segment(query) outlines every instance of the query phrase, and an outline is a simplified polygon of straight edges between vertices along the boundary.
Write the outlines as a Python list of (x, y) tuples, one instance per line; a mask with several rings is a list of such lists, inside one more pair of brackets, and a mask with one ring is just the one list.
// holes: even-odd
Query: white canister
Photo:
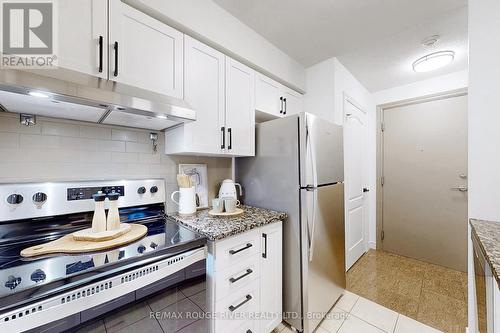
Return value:
[[(171, 196), (171, 200), (179, 206), (178, 212), (182, 215), (190, 215), (196, 213), (196, 197), (195, 186), (190, 188), (181, 188), (177, 191), (173, 192)], [(177, 202), (174, 198), (175, 194), (179, 194), (179, 199)]]

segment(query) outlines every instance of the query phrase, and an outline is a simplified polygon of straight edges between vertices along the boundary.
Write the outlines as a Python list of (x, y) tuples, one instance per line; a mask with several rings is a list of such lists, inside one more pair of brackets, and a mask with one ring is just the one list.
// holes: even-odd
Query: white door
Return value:
[(303, 96), (299, 93), (290, 89), (283, 87), (284, 89), (282, 93), (283, 98), (284, 106), (283, 114), (286, 115), (296, 114), (302, 112), (303, 110)]
[(282, 257), (283, 253), (282, 246), (282, 221), (264, 226), (261, 230), (262, 242), (261, 275), (260, 282), (261, 294), (260, 313), (269, 315), (260, 321), (261, 328), (260, 332), (270, 332), (279, 325), (281, 321), (282, 307)]
[(158, 93), (183, 99), (183, 34), (159, 21), (125, 4), (119, 0), (110, 0), (109, 27), (110, 31), (109, 50), (109, 79)]
[(226, 97), (225, 113), (226, 115), (226, 129), (227, 153), (232, 155), (243, 156), (255, 156), (255, 105), (254, 101), (255, 77), (255, 72), (250, 68), (226, 56)]
[(256, 102), (256, 110), (269, 114), (273, 116), (278, 117), (282, 116), (283, 110), (283, 98), (281, 94), (281, 84), (261, 74), (256, 74), (255, 96)]
[(384, 237), (382, 242), (383, 250), (461, 271), (467, 271), (467, 207), (468, 203), (467, 190), (467, 96), (458, 96), (384, 110), (383, 155), (383, 225)]
[(220, 154), (224, 153), (228, 143), (226, 139), (225, 126), (224, 93), (225, 82), (224, 78), (225, 60), (225, 55), (186, 35), (185, 40), (185, 101), (196, 110), (196, 121), (184, 124), (186, 150), (192, 152), (210, 154)]
[(367, 232), (365, 203), (363, 190), (366, 182), (366, 152), (365, 148), (367, 127), (366, 122), (366, 113), (352, 103), (348, 99), (344, 99), (344, 137), (345, 167), (345, 224), (346, 237), (345, 241), (346, 247), (346, 271), (367, 251)]
[(64, 68), (96, 76), (103, 78), (107, 78), (108, 72), (108, 48), (107, 19), (108, 15), (107, 8), (107, 2), (100, 0), (74, 0), (70, 1), (59, 1), (55, 2), (58, 12), (58, 66)]

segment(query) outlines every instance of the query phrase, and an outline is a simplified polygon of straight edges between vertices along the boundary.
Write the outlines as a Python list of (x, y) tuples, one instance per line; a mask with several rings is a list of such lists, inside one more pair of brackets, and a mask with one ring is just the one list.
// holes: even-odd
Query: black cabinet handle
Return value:
[(230, 249), (229, 254), (233, 255), (250, 248), (253, 246), (251, 243), (247, 243), (246, 246), (240, 249), (236, 250), (231, 250)]
[(221, 127), (222, 136), (222, 140), (221, 149), (225, 149), (225, 127)]
[(285, 98), (283, 99), (284, 103), (284, 110), (283, 114), (286, 115), (287, 109), (287, 99)]
[(252, 331), (250, 329), (245, 332), (247, 333), (252, 333)]
[(237, 309), (242, 306), (253, 298), (252, 297), (251, 295), (246, 295), (245, 300), (240, 303), (239, 304), (235, 306), (231, 305), (228, 309), (232, 312), (233, 312)]
[(99, 47), (99, 63), (98, 72), (101, 73), (103, 72), (103, 36), (99, 36), (99, 43), (98, 41)]
[(280, 97), (280, 114), (283, 113), (283, 97)]
[(116, 40), (114, 44), (115, 59), (115, 63), (114, 76), (117, 77), (118, 75), (118, 54), (119, 50), (118, 47), (118, 43)]
[(232, 129), (230, 128), (228, 128), (229, 140), (228, 149), (232, 149)]
[(263, 233), (262, 236), (264, 239), (264, 253), (263, 251), (262, 256), (263, 258), (267, 258), (267, 234)]
[(248, 269), (245, 271), (247, 272), (242, 275), (236, 278), (232, 277), (228, 280), (232, 283), (234, 283), (245, 277), (249, 275), (253, 272), (252, 269)]

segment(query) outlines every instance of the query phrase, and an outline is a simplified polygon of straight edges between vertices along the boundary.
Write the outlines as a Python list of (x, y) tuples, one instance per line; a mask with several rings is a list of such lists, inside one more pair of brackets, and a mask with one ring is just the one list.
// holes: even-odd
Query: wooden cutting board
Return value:
[(69, 234), (51, 242), (44, 244), (33, 246), (25, 249), (20, 252), (23, 257), (31, 257), (48, 254), (61, 253), (68, 253), (72, 254), (99, 251), (110, 249), (135, 241), (143, 237), (147, 232), (147, 226), (136, 224), (128, 224), (131, 226), (131, 230), (119, 237), (114, 239), (96, 242), (97, 241), (80, 241), (74, 239), (73, 234)]

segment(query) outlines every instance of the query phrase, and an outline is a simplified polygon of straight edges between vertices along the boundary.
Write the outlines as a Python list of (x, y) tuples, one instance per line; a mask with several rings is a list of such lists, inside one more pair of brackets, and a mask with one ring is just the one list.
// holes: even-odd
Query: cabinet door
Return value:
[(284, 88), (282, 95), (284, 99), (284, 115), (288, 115), (295, 114), (299, 113), (303, 111), (303, 96), (299, 93), (290, 89), (286, 88)]
[(283, 105), (280, 99), (281, 95), (281, 84), (261, 74), (257, 74), (256, 77), (255, 98), (256, 100), (256, 110), (266, 113), (276, 117), (280, 117), (282, 113), (282, 109)]
[(183, 34), (163, 23), (125, 4), (119, 0), (110, 0), (109, 30), (109, 79), (158, 93), (183, 99)]
[(261, 313), (266, 314), (272, 313), (277, 315), (261, 320), (261, 333), (268, 333), (278, 326), (281, 321), (282, 307), (282, 222), (276, 222), (265, 226), (261, 229), (262, 239), (261, 280), (260, 278), (261, 290)]
[(246, 66), (226, 56), (226, 88), (225, 93), (226, 103), (225, 107), (227, 134), (226, 140), (228, 144), (226, 153), (237, 156), (255, 156), (255, 105), (254, 101), (255, 79), (255, 74), (253, 70)]
[(71, 1), (56, 1), (58, 22), (58, 66), (64, 68), (103, 78), (107, 78), (108, 65), (107, 40), (107, 1), (99, 0), (73, 0)]
[[(186, 35), (185, 40), (185, 100), (196, 112), (196, 121), (185, 124), (185, 146), (189, 152), (212, 154), (220, 154), (224, 152), (222, 145), (224, 131), (220, 130), (225, 127), (224, 110), (224, 66), (225, 60), (223, 54)], [(227, 142), (223, 143), (227, 146)]]

